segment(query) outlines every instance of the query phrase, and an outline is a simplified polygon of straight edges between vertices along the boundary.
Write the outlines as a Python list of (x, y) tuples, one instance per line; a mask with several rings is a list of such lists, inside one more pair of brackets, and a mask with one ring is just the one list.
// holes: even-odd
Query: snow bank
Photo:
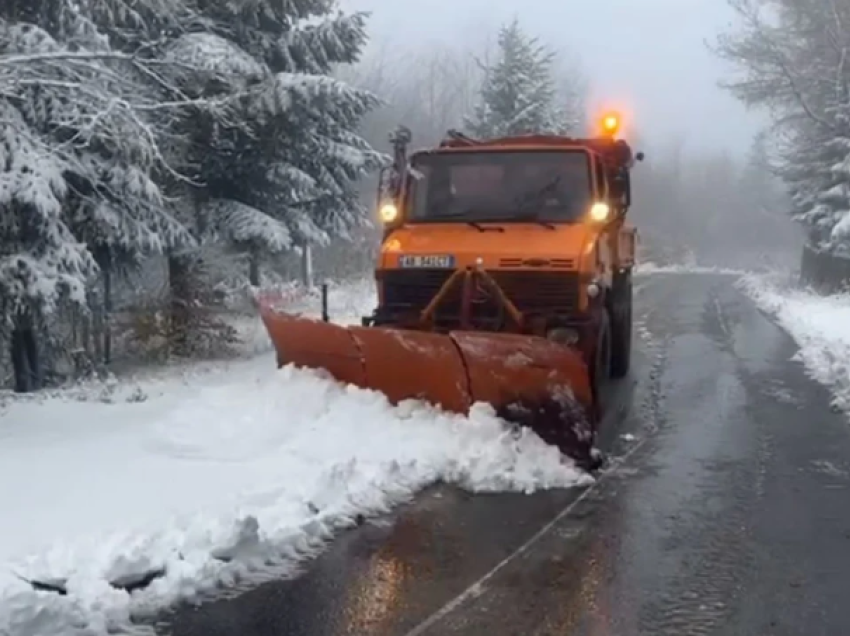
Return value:
[[(339, 385), (314, 372), (275, 369), (271, 355), (231, 364), (224, 372), (181, 383), (143, 401), (106, 403), (55, 399), (44, 402), (10, 402), (0, 424), (0, 510), (5, 511), (0, 533), (0, 634), (58, 636), (66, 634), (97, 636), (127, 628), (130, 620), (182, 598), (293, 573), (295, 565), (317, 553), (334, 532), (357, 523), (359, 516), (383, 513), (433, 482), (443, 480), (474, 491), (521, 491), (586, 484), (592, 480), (531, 433), (513, 433), (485, 407), (477, 407), (468, 419), (443, 413), (414, 402), (392, 408), (380, 394)], [(49, 584), (68, 593), (36, 592), (23, 579)], [(146, 588), (127, 593), (135, 583), (154, 578)]]
[(742, 278), (739, 282), (740, 287), (750, 295), (762, 310), (774, 316), (778, 322), (794, 339), (800, 348), (795, 358), (803, 363), (810, 376), (817, 381), (831, 388), (834, 396), (833, 406), (850, 412), (850, 295), (821, 296), (805, 290), (797, 289), (780, 279), (763, 276), (750, 275)]
[[(228, 318), (231, 324), (238, 332), (241, 342), (236, 360), (192, 360), (171, 362), (165, 365), (151, 365), (122, 372), (119, 379), (113, 376), (102, 379), (87, 379), (48, 389), (35, 394), (22, 395), (0, 390), (0, 418), (9, 404), (20, 401), (44, 402), (55, 399), (112, 403), (121, 402), (142, 402), (151, 398), (182, 390), (186, 387), (213, 378), (230, 375), (233, 365), (239, 366), (242, 360), (271, 353), (273, 348), (258, 313)], [(361, 317), (372, 312), (377, 298), (373, 278), (365, 278), (348, 281), (329, 283), (329, 303), (333, 321), (339, 324), (360, 324)], [(281, 308), (290, 312), (315, 317), (321, 316), (321, 297), (319, 289), (307, 289), (297, 283), (273, 290), (280, 298)]]
[(650, 262), (644, 262), (638, 264), (635, 268), (635, 273), (639, 275), (662, 274), (668, 273), (681, 274), (697, 274), (695, 273), (734, 275), (739, 276), (744, 275), (748, 272), (741, 270), (711, 266), (704, 266), (693, 264), (680, 264), (660, 265)]

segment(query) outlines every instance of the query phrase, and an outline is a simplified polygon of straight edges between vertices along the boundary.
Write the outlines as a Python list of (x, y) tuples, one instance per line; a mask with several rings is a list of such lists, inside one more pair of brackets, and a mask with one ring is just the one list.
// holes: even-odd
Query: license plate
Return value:
[(451, 255), (403, 255), (399, 257), (399, 266), (402, 268), (422, 268), (445, 269), (453, 269), (455, 265), (455, 258)]

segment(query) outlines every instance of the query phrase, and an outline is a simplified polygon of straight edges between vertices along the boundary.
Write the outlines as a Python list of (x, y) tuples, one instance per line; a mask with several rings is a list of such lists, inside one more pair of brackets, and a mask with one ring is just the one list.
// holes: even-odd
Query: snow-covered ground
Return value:
[[(531, 434), (513, 434), (487, 408), (479, 407), (467, 418), (445, 414), (415, 402), (394, 408), (378, 393), (343, 387), (314, 372), (277, 369), (260, 319), (246, 320), (238, 326), (246, 344), (245, 359), (183, 366), (108, 382), (88, 383), (31, 397), (0, 400), (0, 536), (0, 634), (14, 636), (100, 636), (128, 627), (131, 616), (143, 617), (175, 601), (230, 590), (295, 573), (298, 565), (318, 553), (336, 532), (372, 515), (383, 513), (435, 481), (449, 481), (473, 491), (521, 491), (586, 484), (592, 480)], [(690, 265), (657, 267), (646, 264), (639, 274), (714, 273), (736, 275), (742, 288), (789, 332), (802, 347), (798, 355), (815, 379), (832, 387), (839, 407), (850, 410), (850, 297), (823, 298), (794, 288), (780, 277)], [(373, 307), (374, 291), (371, 281), (332, 287), (329, 306), (336, 322), (355, 323)], [(289, 300), (291, 310), (318, 315), (319, 297), (300, 295)], [(33, 590), (32, 580), (64, 592)], [(147, 585), (128, 593), (140, 580)]]
[(792, 336), (799, 348), (794, 358), (802, 362), (809, 376), (830, 389), (833, 396), (832, 405), (850, 415), (850, 294), (823, 296), (802, 288), (797, 284), (798, 274), (790, 270), (782, 272), (759, 273), (687, 263), (661, 266), (647, 261), (636, 268), (636, 274), (640, 276), (671, 274), (720, 274), (736, 276), (738, 287)]
[(720, 274), (741, 276), (747, 273), (743, 270), (713, 266), (708, 266), (693, 264), (673, 264), (661, 265), (651, 262), (644, 262), (637, 265), (634, 272), (639, 276), (657, 274)]
[(711, 273), (737, 276), (737, 284), (764, 312), (773, 317), (779, 325), (789, 333), (799, 347), (795, 359), (801, 361), (812, 379), (830, 388), (833, 396), (833, 406), (850, 414), (850, 294), (823, 296), (802, 288), (796, 282), (798, 275), (790, 270), (784, 272), (756, 273), (717, 267), (683, 264), (659, 266), (652, 263), (643, 263), (637, 269), (638, 275)]
[[(270, 351), (248, 359), (194, 369), (174, 369), (167, 375), (117, 383), (111, 388), (81, 386), (40, 399), (7, 401), (0, 422), (0, 633), (12, 636), (98, 636), (128, 627), (131, 615), (144, 615), (178, 599), (291, 573), (296, 565), (319, 551), (334, 532), (357, 523), (359, 516), (383, 513), (439, 479), (476, 491), (525, 491), (582, 484), (592, 481), (534, 435), (512, 433), (486, 408), (476, 408), (469, 418), (445, 414), (415, 402), (392, 408), (380, 394), (341, 386), (318, 373), (276, 368)], [(330, 295), (341, 321), (358, 318), (373, 302), (366, 285)], [(48, 584), (67, 593), (35, 590), (27, 580)], [(131, 594), (125, 590), (147, 577), (156, 580)]]
[(800, 348), (796, 357), (803, 363), (811, 378), (831, 388), (834, 398), (833, 403), (835, 407), (850, 412), (850, 295), (821, 296), (795, 287), (781, 277), (749, 275), (740, 279), (740, 286), (767, 313), (775, 317), (776, 321), (792, 336)]

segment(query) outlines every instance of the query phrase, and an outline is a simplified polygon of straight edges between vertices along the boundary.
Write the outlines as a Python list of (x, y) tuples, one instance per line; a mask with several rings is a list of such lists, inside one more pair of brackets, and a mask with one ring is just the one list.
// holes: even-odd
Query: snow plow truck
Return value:
[(604, 410), (604, 389), (611, 378), (624, 377), (629, 370), (632, 332), (632, 270), (635, 263), (636, 231), (625, 222), (631, 199), (631, 170), (644, 153), (633, 154), (628, 142), (617, 138), (620, 117), (611, 114), (602, 119), (598, 136), (579, 139), (556, 135), (527, 135), (479, 141), (452, 130), (438, 146), (408, 154), (410, 131), (401, 127), (391, 137), (395, 161), (381, 173), (378, 197), (383, 236), (376, 264), (377, 308), (357, 326), (343, 327), (328, 321), (326, 292), (322, 321), (289, 314), (261, 304), (260, 313), (277, 353), (277, 364), (324, 369), (339, 381), (382, 392), (393, 404), (408, 399), (424, 400), (449, 412), (466, 413), (475, 402), (489, 403), (500, 418), (531, 429), (588, 469), (600, 464), (593, 445)]

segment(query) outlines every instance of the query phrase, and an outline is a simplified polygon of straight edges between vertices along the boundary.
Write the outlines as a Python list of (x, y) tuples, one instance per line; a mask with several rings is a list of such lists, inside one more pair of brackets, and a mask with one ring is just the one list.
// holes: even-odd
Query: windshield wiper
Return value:
[[(458, 212), (434, 215), (432, 219), (438, 220), (443, 218), (448, 219), (458, 219), (463, 220), (463, 217), (482, 211), (474, 207), (473, 208)], [(487, 226), (483, 225), (484, 221), (465, 220), (465, 223), (481, 232), (493, 231), (494, 232), (505, 232), (504, 228), (500, 226)], [(490, 223), (490, 221), (485, 222)]]
[(552, 179), (536, 192), (530, 195), (520, 197), (518, 202), (515, 198), (515, 202), (519, 207), (516, 218), (523, 220), (529, 220), (549, 229), (554, 230), (558, 228), (552, 223), (541, 219), (539, 209), (545, 196), (551, 193), (561, 180), (563, 176), (559, 175)]
[(478, 222), (474, 221), (467, 221), (467, 224), (481, 232), (493, 231), (498, 232), (504, 232), (505, 230), (502, 226), (485, 226)]
[(531, 211), (518, 215), (514, 218), (521, 220), (527, 220), (547, 228), (551, 230), (556, 230), (557, 226), (553, 223), (540, 218), (538, 211)]

